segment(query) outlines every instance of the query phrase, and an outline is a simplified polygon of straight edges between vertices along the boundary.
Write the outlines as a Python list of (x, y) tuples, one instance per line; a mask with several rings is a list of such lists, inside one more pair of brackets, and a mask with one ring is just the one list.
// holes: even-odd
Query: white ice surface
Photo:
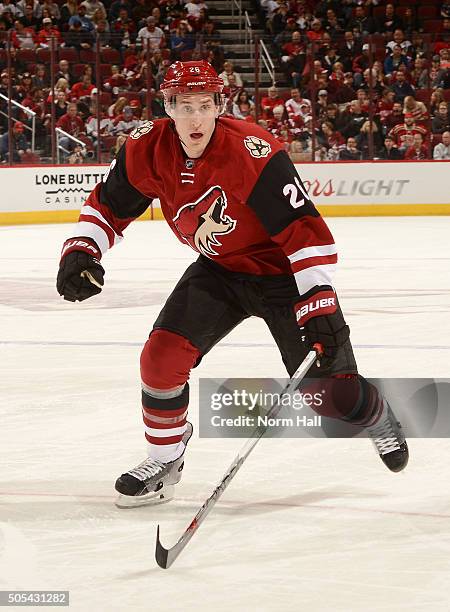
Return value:
[[(71, 226), (0, 227), (0, 589), (70, 589), (72, 610), (81, 611), (304, 611), (450, 611), (450, 441), (410, 440), (411, 460), (406, 471), (395, 476), (384, 468), (367, 440), (262, 440), (171, 570), (160, 570), (153, 561), (156, 526), (160, 522), (163, 544), (170, 545), (177, 539), (233, 458), (243, 440), (205, 440), (193, 435), (176, 499), (163, 507), (120, 510), (113, 505), (115, 477), (144, 458), (139, 396), (139, 353), (154, 319), (178, 277), (195, 255), (178, 243), (163, 223), (145, 222), (129, 227), (125, 241), (105, 257), (106, 283), (103, 294), (80, 305), (63, 302), (53, 287), (62, 239), (71, 235)], [(450, 218), (328, 219), (341, 253), (336, 286), (349, 323), (360, 371), (368, 376), (448, 377), (450, 348), (449, 252)], [(283, 366), (264, 323), (251, 319), (233, 332), (205, 358), (192, 377), (191, 421), (197, 424), (197, 377), (284, 376)]]

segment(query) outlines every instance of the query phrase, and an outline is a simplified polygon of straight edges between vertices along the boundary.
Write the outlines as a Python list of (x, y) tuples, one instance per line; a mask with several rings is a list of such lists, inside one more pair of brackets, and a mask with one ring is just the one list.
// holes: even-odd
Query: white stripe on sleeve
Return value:
[(308, 291), (313, 287), (317, 285), (333, 285), (332, 279), (338, 264), (324, 264), (322, 265), (314, 266), (307, 268), (295, 273), (294, 275), (300, 295), (302, 295)]
[(94, 216), (105, 224), (111, 229), (114, 234), (114, 245), (120, 242), (124, 238), (117, 235), (113, 228), (112, 228), (110, 224), (103, 216), (100, 212), (91, 206), (85, 204), (81, 210), (81, 215), (87, 215)]
[(93, 239), (99, 247), (102, 254), (106, 253), (109, 247), (109, 240), (107, 235), (105, 231), (99, 226), (92, 222), (83, 221), (76, 223), (76, 235), (80, 236), (84, 236)]
[(290, 263), (293, 263), (303, 259), (322, 256), (332, 255), (337, 253), (336, 246), (335, 244), (330, 244), (328, 245), (312, 246), (303, 248), (295, 252), (289, 256)]

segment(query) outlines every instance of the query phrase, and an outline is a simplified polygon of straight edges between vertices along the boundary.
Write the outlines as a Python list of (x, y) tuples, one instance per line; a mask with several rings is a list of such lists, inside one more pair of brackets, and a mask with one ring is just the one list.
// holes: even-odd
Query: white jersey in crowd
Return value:
[(436, 160), (450, 160), (450, 145), (445, 145), (445, 144), (441, 142), (434, 147), (433, 154), (433, 159)]

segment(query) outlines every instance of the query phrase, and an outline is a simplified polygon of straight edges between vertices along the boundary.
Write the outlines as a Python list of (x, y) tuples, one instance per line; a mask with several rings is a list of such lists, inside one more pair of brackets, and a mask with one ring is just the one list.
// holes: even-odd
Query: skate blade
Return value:
[(119, 495), (115, 502), (116, 507), (122, 509), (126, 509), (144, 506), (159, 505), (166, 503), (172, 500), (174, 496), (174, 485), (166, 485), (163, 491), (153, 492), (146, 495), (138, 496), (130, 496), (119, 494)]

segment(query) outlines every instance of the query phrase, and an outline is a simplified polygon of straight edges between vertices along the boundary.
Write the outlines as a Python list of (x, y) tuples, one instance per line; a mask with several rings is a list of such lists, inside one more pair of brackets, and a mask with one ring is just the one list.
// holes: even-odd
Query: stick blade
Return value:
[(169, 567), (168, 560), (168, 550), (163, 547), (160, 540), (160, 528), (158, 524), (157, 529), (157, 536), (155, 554), (155, 558), (157, 563), (161, 568), (166, 569)]

